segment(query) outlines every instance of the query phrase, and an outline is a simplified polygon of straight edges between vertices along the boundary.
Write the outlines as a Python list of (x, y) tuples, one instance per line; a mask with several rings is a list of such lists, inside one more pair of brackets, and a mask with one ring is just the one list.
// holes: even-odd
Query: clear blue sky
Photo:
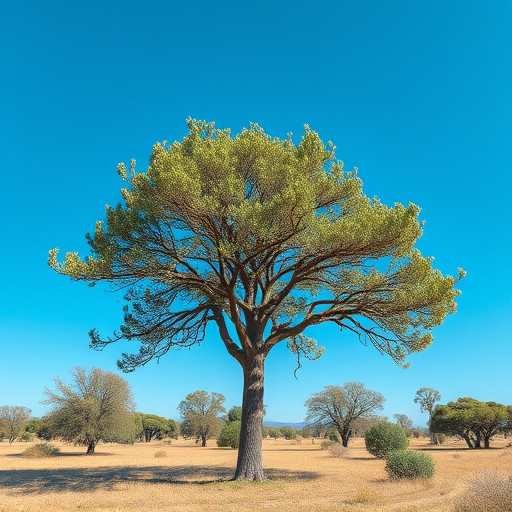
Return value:
[[(41, 416), (42, 389), (77, 365), (117, 371), (115, 361), (127, 346), (113, 345), (101, 353), (88, 349), (88, 330), (96, 325), (103, 334), (114, 330), (121, 320), (122, 296), (73, 282), (52, 272), (46, 264), (48, 249), (87, 251), (84, 234), (93, 229), (95, 220), (103, 218), (105, 204), (117, 204), (122, 184), (116, 173), (117, 163), (135, 158), (143, 170), (155, 141), (182, 139), (187, 116), (211, 120), (236, 132), (254, 120), (275, 136), (284, 137), (289, 130), (300, 136), (304, 122), (335, 143), (347, 169), (357, 165), (368, 196), (378, 195), (385, 204), (414, 202), (422, 208), (421, 218), (427, 221), (419, 247), (445, 273), (455, 275), (460, 265), (469, 273), (460, 284), (459, 312), (434, 331), (435, 341), (429, 349), (410, 358), (411, 367), (405, 371), (370, 347), (361, 346), (354, 336), (326, 326), (312, 332), (326, 348), (321, 360), (304, 364), (296, 381), (293, 375), (295, 360), (283, 345), (271, 353), (266, 365), (265, 400), (269, 421), (302, 421), (306, 398), (326, 385), (355, 380), (383, 393), (387, 400), (384, 414), (405, 413), (422, 425), (426, 420), (412, 400), (418, 387), (438, 388), (444, 402), (466, 396), (512, 404), (510, 214), (512, 147), (512, 4), (509, 0), (477, 1), (263, 1), (253, 2), (89, 1), (18, 1), (0, 2), (0, 59), (2, 194), (0, 345), (0, 404), (25, 405)], [(202, 346), (172, 353), (126, 377), (132, 386), (139, 410), (177, 418), (176, 405), (196, 388), (225, 393), (227, 406), (241, 403), (242, 375), (237, 363), (228, 356), (213, 329)]]

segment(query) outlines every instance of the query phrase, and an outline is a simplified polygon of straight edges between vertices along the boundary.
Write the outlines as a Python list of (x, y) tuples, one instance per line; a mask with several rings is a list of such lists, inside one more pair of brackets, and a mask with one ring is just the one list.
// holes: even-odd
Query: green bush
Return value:
[(28, 458), (42, 458), (56, 456), (60, 454), (60, 450), (49, 443), (39, 443), (30, 447), (23, 451), (21, 455)]
[(366, 449), (373, 455), (380, 458), (385, 458), (389, 452), (399, 450), (405, 450), (407, 447), (409, 442), (406, 436), (405, 429), (399, 425), (384, 421), (382, 421), (377, 423), (367, 430), (365, 437), (365, 441)]
[(234, 449), (239, 448), (239, 442), (241, 426), (241, 421), (234, 421), (224, 425), (224, 426), (217, 440), (217, 445), (220, 447), (230, 447)]
[(435, 469), (435, 464), (430, 454), (404, 450), (397, 450), (388, 453), (386, 459), (386, 470), (391, 478), (399, 479), (404, 478), (414, 479), (419, 478), (427, 479), (433, 477)]

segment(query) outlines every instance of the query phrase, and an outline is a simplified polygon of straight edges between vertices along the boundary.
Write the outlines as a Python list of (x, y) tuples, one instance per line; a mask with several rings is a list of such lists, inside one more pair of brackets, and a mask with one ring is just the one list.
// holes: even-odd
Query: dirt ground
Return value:
[[(75, 511), (96, 512), (174, 511), (187, 512), (210, 511), (228, 512), (241, 511), (311, 512), (364, 510), (369, 511), (401, 511), (405, 512), (450, 511), (471, 480), (485, 468), (507, 477), (512, 474), (512, 450), (509, 440), (496, 438), (488, 450), (469, 450), (462, 441), (450, 441), (439, 447), (429, 446), (427, 439), (411, 440), (410, 449), (424, 450), (431, 454), (436, 464), (436, 476), (430, 481), (391, 482), (384, 468), (384, 461), (374, 458), (364, 449), (364, 439), (351, 440), (348, 454), (339, 459), (310, 440), (295, 441), (264, 439), (263, 454), (268, 483), (230, 482), (236, 462), (236, 451), (217, 447), (213, 439), (205, 449), (191, 441), (139, 443), (133, 445), (100, 444), (95, 455), (86, 457), (84, 448), (54, 442), (61, 450), (61, 456), (44, 459), (27, 459), (19, 455), (32, 443), (0, 443), (0, 512), (51, 512)], [(155, 457), (156, 452), (165, 452), (164, 457)]]

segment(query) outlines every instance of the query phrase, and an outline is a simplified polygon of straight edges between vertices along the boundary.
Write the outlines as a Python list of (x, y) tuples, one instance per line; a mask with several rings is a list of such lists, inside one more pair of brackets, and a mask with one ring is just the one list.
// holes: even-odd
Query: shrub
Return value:
[(290, 426), (284, 426), (280, 428), (281, 435), (287, 440), (295, 439), (297, 435), (297, 430)]
[(327, 439), (327, 440), (322, 441), (320, 446), (322, 450), (329, 449), (336, 444), (340, 444), (340, 443), (330, 440)]
[(224, 425), (224, 426), (217, 440), (217, 445), (220, 447), (230, 447), (234, 449), (239, 448), (239, 442), (241, 426), (241, 421), (234, 421)]
[(330, 453), (333, 457), (341, 458), (346, 457), (348, 456), (350, 452), (349, 448), (345, 447), (340, 443), (334, 443), (328, 448)]
[(433, 477), (435, 468), (435, 464), (430, 454), (404, 450), (397, 450), (388, 453), (386, 459), (386, 470), (391, 478), (399, 479), (403, 478), (407, 478), (411, 479), (420, 478), (428, 479)]
[(498, 511), (507, 512), (512, 512), (512, 478), (508, 479), (502, 479), (494, 472), (487, 470), (481, 473), (475, 480), (471, 482), (465, 494), (457, 502), (455, 508), (455, 512), (494, 512)]
[(154, 456), (156, 458), (166, 458), (167, 456), (167, 452), (163, 451), (164, 450), (160, 450), (156, 452)]
[(365, 434), (365, 441), (366, 449), (373, 455), (380, 458), (385, 458), (389, 452), (399, 450), (405, 450), (407, 447), (409, 442), (406, 436), (404, 428), (397, 424), (381, 421), (372, 426)]
[(60, 450), (54, 446), (49, 443), (39, 443), (30, 447), (23, 451), (21, 455), (28, 458), (42, 458), (56, 456), (60, 454)]

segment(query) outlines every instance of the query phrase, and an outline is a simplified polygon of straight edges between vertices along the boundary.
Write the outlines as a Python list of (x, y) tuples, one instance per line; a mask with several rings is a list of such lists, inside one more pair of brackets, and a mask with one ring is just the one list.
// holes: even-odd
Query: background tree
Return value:
[(411, 434), (411, 430), (413, 426), (413, 420), (409, 418), (408, 417), (407, 415), (403, 414), (394, 414), (394, 417), (396, 421), (396, 423), (403, 427), (405, 430), (407, 435), (410, 436)]
[(242, 407), (240, 406), (234, 406), (228, 411), (227, 416), (227, 422), (229, 423), (235, 421), (241, 421), (242, 415)]
[(506, 424), (508, 415), (506, 406), (493, 402), (481, 402), (470, 397), (460, 398), (455, 402), (449, 402), (445, 405), (437, 405), (434, 410), (432, 416), (432, 432), (441, 433), (448, 435), (459, 435), (465, 440), (469, 448), (481, 448), (481, 443), (483, 440), (485, 448), (489, 448), (491, 437), (501, 432)]
[(25, 430), (25, 428), (30, 418), (31, 410), (23, 406), (13, 406), (5, 405), (0, 407), (0, 420), (3, 424), (0, 428), (4, 429), (4, 434), (8, 439), (10, 444), (16, 440)]
[(431, 423), (432, 413), (435, 405), (441, 398), (440, 392), (432, 388), (421, 388), (416, 392), (416, 396), (414, 400), (415, 403), (419, 403), (421, 412), (428, 412), (429, 416), (428, 425), (430, 432), (431, 443), (438, 444), (438, 442), (434, 432), (432, 432), (430, 427)]
[(463, 276), (446, 277), (432, 267), (432, 258), (424, 257), (413, 247), (423, 231), (415, 204), (387, 206), (364, 195), (357, 171), (345, 173), (331, 143), (324, 145), (317, 133), (306, 127), (300, 143), (270, 137), (256, 124), (232, 138), (230, 130), (217, 130), (212, 123), (188, 119), (189, 133), (181, 142), (155, 144), (147, 172), (136, 172), (134, 160), (129, 172), (122, 163), (117, 170), (127, 185), (122, 191), (123, 204), (107, 208), (106, 223), (98, 222), (94, 234), (86, 235), (92, 254), (83, 260), (73, 251), (59, 264), (56, 249), (50, 252), (49, 263), (55, 271), (92, 284), (105, 280), (127, 290), (124, 323), (112, 338), (102, 339), (95, 330), (91, 330), (91, 345), (99, 349), (120, 339), (137, 340), (142, 344), (138, 354), (124, 355), (119, 365), (126, 372), (165, 354), (173, 347), (187, 347), (202, 341), (208, 323), (214, 322), (228, 353), (242, 365), (244, 383), (240, 447), (235, 478), (264, 480), (261, 452), (261, 430), (263, 414), (264, 362), (272, 347), (286, 340), (300, 367), (300, 356), (316, 359), (322, 352), (314, 340), (303, 333), (307, 328), (328, 321), (370, 343), (404, 367), (407, 354), (425, 349), (432, 341), (431, 330), (457, 309), (455, 283)]
[(307, 412), (306, 421), (311, 424), (320, 424), (324, 426), (332, 426), (336, 428), (341, 438), (343, 446), (347, 447), (352, 433), (352, 427), (356, 419), (369, 415), (382, 408), (385, 400), (382, 394), (368, 389), (360, 382), (348, 382), (340, 386), (325, 386), (324, 391), (312, 395), (306, 402)]
[(145, 442), (149, 442), (154, 439), (162, 440), (165, 437), (172, 437), (176, 438), (178, 433), (178, 425), (173, 421), (156, 415), (148, 414), (141, 414), (142, 431), (140, 436)]
[(185, 399), (179, 404), (178, 408), (182, 417), (181, 430), (183, 436), (196, 438), (196, 442), (201, 440), (203, 448), (206, 444), (208, 438), (215, 437), (220, 433), (222, 426), (222, 421), (219, 416), (226, 412), (223, 404), (226, 398), (221, 394), (213, 392), (210, 394), (203, 390), (199, 390), (187, 395)]
[(47, 422), (42, 419), (38, 418), (33, 418), (28, 421), (24, 431), (37, 435), (36, 436), (40, 439), (47, 441), (51, 440), (52, 436), (51, 435), (50, 426)]
[(87, 446), (87, 454), (93, 454), (96, 446), (100, 440), (109, 441), (125, 441), (133, 435), (134, 419), (133, 411), (134, 407), (131, 390), (126, 380), (119, 376), (96, 367), (89, 370), (76, 366), (70, 373), (72, 380), (71, 385), (66, 385), (58, 378), (54, 379), (56, 391), (45, 389), (46, 398), (43, 403), (51, 407), (51, 412), (45, 417), (45, 421), (49, 423), (51, 432), (53, 437), (60, 437), (67, 441), (83, 444)]

